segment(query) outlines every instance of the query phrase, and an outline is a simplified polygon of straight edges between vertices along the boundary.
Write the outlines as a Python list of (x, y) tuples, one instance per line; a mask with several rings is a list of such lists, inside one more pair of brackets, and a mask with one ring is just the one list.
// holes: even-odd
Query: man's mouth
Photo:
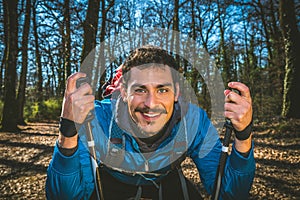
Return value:
[(153, 121), (157, 119), (161, 116), (161, 113), (146, 113), (140, 112), (143, 118), (148, 121)]
[(140, 113), (143, 118), (147, 121), (153, 121), (159, 118), (162, 114), (166, 114), (167, 113), (165, 109), (157, 108), (152, 109), (146, 108), (137, 108), (135, 111)]

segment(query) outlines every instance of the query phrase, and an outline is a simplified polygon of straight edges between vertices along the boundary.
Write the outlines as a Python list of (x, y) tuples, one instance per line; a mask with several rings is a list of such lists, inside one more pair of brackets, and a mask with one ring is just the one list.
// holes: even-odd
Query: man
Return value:
[[(177, 72), (178, 67), (172, 56), (166, 51), (157, 47), (145, 46), (132, 51), (122, 66), (122, 82), (117, 97), (94, 102), (94, 98), (90, 84), (84, 84), (77, 88), (75, 83), (78, 79), (87, 76), (83, 73), (75, 73), (68, 78), (62, 109), (60, 125), (60, 133), (54, 151), (53, 158), (49, 166), (46, 184), (46, 194), (48, 199), (87, 199), (96, 197), (95, 186), (91, 164), (84, 134), (85, 130), (83, 125), (77, 133), (74, 123), (82, 124), (91, 110), (95, 117), (91, 122), (95, 143), (103, 190), (104, 199), (202, 199), (200, 195), (190, 182), (183, 177), (179, 164), (188, 156), (195, 162), (200, 175), (201, 181), (208, 193), (212, 192), (222, 146), (216, 130), (202, 109), (186, 101), (181, 95), (181, 86)], [(225, 90), (224, 116), (230, 119), (235, 130), (235, 138), (232, 151), (226, 163), (221, 192), (222, 199), (247, 199), (253, 181), (255, 166), (251, 136), (252, 109), (250, 93), (248, 87), (238, 82), (230, 82), (229, 87), (239, 90), (241, 95)]]

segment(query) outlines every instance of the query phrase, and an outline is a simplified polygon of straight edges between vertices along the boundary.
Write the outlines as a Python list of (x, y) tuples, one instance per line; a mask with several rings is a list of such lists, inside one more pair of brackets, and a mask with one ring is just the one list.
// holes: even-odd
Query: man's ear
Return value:
[(180, 89), (178, 81), (176, 84), (175, 82), (175, 102), (177, 102), (180, 94)]
[(121, 96), (124, 102), (127, 102), (127, 94), (126, 87), (122, 82), (121, 85), (120, 90)]

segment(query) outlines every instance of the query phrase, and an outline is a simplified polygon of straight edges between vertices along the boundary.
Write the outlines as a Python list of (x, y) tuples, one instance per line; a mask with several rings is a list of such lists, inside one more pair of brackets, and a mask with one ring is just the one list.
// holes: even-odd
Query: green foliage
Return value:
[[(38, 102), (27, 102), (24, 108), (24, 117), (26, 121), (32, 121), (51, 120), (58, 120), (61, 110), (62, 100), (60, 99), (51, 98), (51, 99), (46, 100), (39, 104)], [(3, 105), (4, 105), (3, 101), (0, 101), (0, 121), (2, 120), (3, 110)]]
[(60, 99), (50, 98), (52, 99), (44, 100), (44, 101), (40, 103), (38, 102), (34, 102), (26, 103), (24, 112), (24, 116), (26, 120), (31, 121), (50, 120), (56, 120), (59, 118), (61, 110), (62, 100)]

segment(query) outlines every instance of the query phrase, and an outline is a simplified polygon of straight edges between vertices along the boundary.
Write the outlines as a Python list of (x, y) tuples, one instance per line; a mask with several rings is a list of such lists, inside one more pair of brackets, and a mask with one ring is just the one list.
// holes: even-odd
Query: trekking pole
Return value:
[[(224, 174), (224, 170), (226, 163), (226, 162), (228, 155), (229, 145), (232, 133), (232, 132), (234, 129), (230, 119), (226, 118), (225, 121), (224, 125), (225, 129), (225, 133), (222, 146), (222, 150), (220, 158), (218, 167), (212, 195), (212, 200), (218, 200), (220, 195), (220, 191), (222, 183), (222, 178)], [(240, 91), (230, 88), (229, 89), (239, 94), (240, 96)]]
[[(86, 129), (86, 133), (87, 141), (89, 149), (91, 155), (91, 159), (93, 174), (95, 185), (97, 197), (98, 200), (104, 200), (103, 191), (100, 175), (100, 172), (98, 167), (96, 153), (95, 148), (95, 144), (92, 133), (92, 127), (90, 122), (94, 117), (94, 116), (90, 111), (84, 122), (84, 125)], [(81, 78), (79, 78), (76, 83), (76, 87), (78, 88), (79, 87), (83, 84), (87, 82), (87, 78), (85, 77)]]
[(229, 145), (231, 136), (233, 129), (233, 127), (231, 121), (228, 119), (226, 119), (225, 122), (224, 127), (225, 125), (225, 134), (223, 142), (221, 155), (220, 158), (219, 165), (217, 171), (214, 187), (212, 199), (214, 200), (218, 200), (220, 195), (220, 191), (222, 182), (222, 178), (224, 173), (224, 169), (226, 164), (226, 162), (228, 155)]

